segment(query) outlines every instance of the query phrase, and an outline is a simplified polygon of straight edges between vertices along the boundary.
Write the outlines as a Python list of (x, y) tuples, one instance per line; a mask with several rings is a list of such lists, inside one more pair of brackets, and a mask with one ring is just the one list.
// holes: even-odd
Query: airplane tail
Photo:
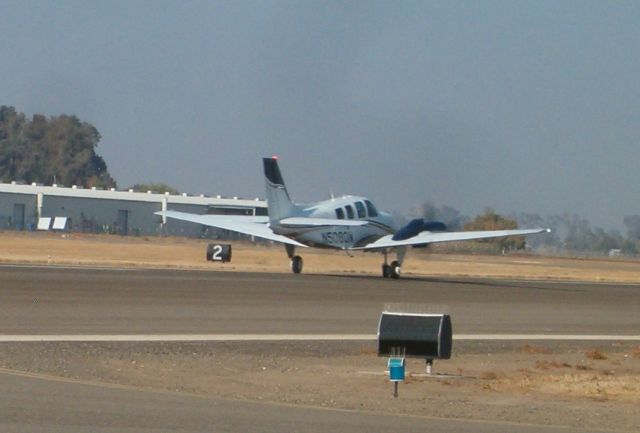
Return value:
[(278, 165), (278, 159), (274, 157), (272, 158), (263, 158), (264, 172), (265, 176), (267, 201), (269, 217), (269, 221), (278, 221), (292, 215), (295, 207), (288, 193)]

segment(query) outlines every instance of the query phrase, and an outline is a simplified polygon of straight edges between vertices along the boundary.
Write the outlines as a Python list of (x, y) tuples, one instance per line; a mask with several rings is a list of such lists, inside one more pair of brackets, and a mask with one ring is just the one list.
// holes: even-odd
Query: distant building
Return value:
[(166, 221), (153, 213), (162, 210), (174, 210), (200, 214), (224, 214), (267, 215), (267, 209), (265, 200), (198, 196), (161, 194), (127, 191), (88, 189), (77, 187), (44, 186), (35, 184), (23, 185), (13, 182), (9, 184), (0, 183), (0, 230), (24, 230), (51, 229), (57, 222), (57, 227), (74, 232), (111, 233), (125, 235), (154, 235), (167, 234), (194, 237), (235, 237), (229, 233), (196, 224), (171, 220)]

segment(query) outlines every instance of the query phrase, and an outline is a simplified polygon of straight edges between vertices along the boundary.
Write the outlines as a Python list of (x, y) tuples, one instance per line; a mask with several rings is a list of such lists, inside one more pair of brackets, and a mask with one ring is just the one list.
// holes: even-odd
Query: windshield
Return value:
[(366, 205), (369, 216), (370, 217), (374, 217), (378, 216), (378, 214), (377, 210), (371, 201), (367, 200), (365, 200), (365, 205)]

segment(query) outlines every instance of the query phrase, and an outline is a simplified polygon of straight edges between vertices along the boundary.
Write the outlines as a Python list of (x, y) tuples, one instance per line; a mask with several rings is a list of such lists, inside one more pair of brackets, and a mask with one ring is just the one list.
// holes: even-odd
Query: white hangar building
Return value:
[(198, 196), (161, 194), (114, 190), (86, 189), (78, 187), (43, 186), (38, 184), (24, 185), (14, 183), (8, 184), (0, 183), (0, 230), (39, 230), (58, 229), (76, 232), (111, 233), (125, 235), (152, 235), (167, 234), (194, 237), (209, 237), (234, 236), (228, 233), (199, 225), (170, 219), (165, 222), (153, 212), (167, 209), (199, 214), (267, 215), (267, 209), (265, 200)]

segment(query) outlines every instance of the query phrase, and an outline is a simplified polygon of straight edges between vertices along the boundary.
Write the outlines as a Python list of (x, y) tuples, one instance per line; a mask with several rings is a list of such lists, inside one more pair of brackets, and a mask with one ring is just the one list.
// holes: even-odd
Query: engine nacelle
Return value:
[(423, 219), (413, 219), (413, 220), (396, 232), (392, 238), (392, 240), (397, 241), (408, 239), (413, 237), (424, 231), (446, 231), (446, 225), (441, 222), (430, 221), (428, 222)]

